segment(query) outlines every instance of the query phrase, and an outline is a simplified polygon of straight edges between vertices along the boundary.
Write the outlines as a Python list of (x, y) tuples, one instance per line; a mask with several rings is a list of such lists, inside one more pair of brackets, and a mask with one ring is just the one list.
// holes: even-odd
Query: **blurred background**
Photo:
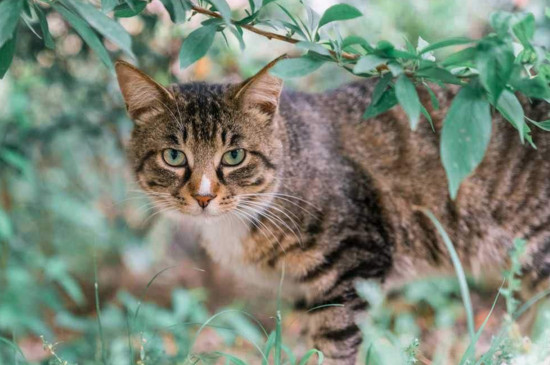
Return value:
[[(238, 282), (211, 263), (196, 242), (195, 233), (158, 215), (134, 182), (126, 163), (124, 146), (132, 129), (115, 78), (58, 14), (46, 10), (48, 23), (57, 45), (54, 52), (27, 29), (19, 33), (16, 56), (6, 77), (0, 81), (0, 337), (0, 364), (24, 363), (14, 344), (20, 348), (29, 363), (124, 364), (136, 359), (143, 364), (179, 363), (191, 350), (196, 353), (223, 350), (259, 364), (257, 352), (251, 343), (264, 335), (248, 313), (269, 329), (273, 328), (276, 305), (274, 293), (264, 293)], [(208, 55), (187, 69), (179, 70), (178, 55), (182, 40), (204, 18), (196, 16), (183, 25), (173, 25), (160, 0), (153, 0), (139, 17), (119, 19), (123, 26), (133, 37), (133, 48), (138, 60), (131, 60), (162, 84), (202, 80), (213, 82), (240, 80), (257, 72), (264, 64), (292, 48), (288, 44), (246, 33), (244, 50), (231, 38), (227, 44), (219, 35)], [(373, 43), (383, 39), (403, 45), (405, 37), (415, 44), (419, 36), (430, 42), (453, 36), (479, 37), (488, 31), (487, 19), (494, 9), (532, 11), (537, 20), (536, 44), (550, 45), (550, 20), (544, 16), (546, 0), (360, 0), (349, 2), (361, 10), (365, 16), (340, 24), (346, 35), (359, 33)], [(422, 363), (453, 363), (466, 346), (463, 308), (455, 278), (422, 279), (387, 297), (372, 318), (373, 336), (392, 336), (406, 348), (410, 344)], [(288, 82), (286, 87), (313, 92), (334, 88), (353, 77), (335, 65), (326, 65), (311, 75)], [(284, 308), (284, 341), (299, 354), (307, 349), (301, 338), (299, 315)], [(472, 279), (479, 325), (485, 319), (498, 289)], [(215, 313), (229, 308), (239, 310), (220, 317), (215, 326), (207, 327), (197, 336), (198, 327)], [(340, 0), (312, 0), (307, 3), (320, 13)], [(286, 18), (277, 6), (269, 5), (264, 16)], [(298, 13), (303, 10), (299, 1), (278, 1)], [(229, 1), (234, 11), (248, 7), (247, 0)], [(115, 46), (104, 41), (114, 60), (122, 54)], [(548, 316), (550, 308), (542, 306), (538, 316)], [(546, 329), (534, 327), (540, 335)]]

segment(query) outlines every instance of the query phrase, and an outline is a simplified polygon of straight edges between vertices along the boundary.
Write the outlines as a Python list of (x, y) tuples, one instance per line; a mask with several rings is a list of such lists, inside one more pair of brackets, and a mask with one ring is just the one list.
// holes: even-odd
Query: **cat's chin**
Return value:
[(183, 212), (179, 211), (170, 211), (163, 214), (170, 219), (178, 221), (187, 220), (199, 223), (214, 223), (220, 219), (226, 218), (230, 215), (229, 212), (215, 212), (207, 210), (203, 210), (196, 213)]

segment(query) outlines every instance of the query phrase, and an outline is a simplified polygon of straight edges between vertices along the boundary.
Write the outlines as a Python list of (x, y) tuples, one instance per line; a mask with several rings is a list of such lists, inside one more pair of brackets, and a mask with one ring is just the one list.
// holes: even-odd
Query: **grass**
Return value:
[[(60, 321), (80, 334), (75, 340), (59, 343), (43, 339), (43, 347), (50, 355), (49, 364), (63, 365), (78, 364), (102, 365), (115, 364), (213, 364), (223, 360), (224, 364), (301, 365), (323, 363), (323, 354), (316, 349), (305, 349), (296, 336), (284, 334), (288, 326), (284, 316), (290, 315), (280, 295), (284, 282), (284, 271), (279, 285), (275, 311), (270, 333), (253, 315), (242, 309), (228, 308), (208, 316), (201, 293), (180, 289), (174, 290), (171, 308), (161, 308), (145, 300), (148, 290), (160, 276), (172, 267), (167, 268), (154, 275), (144, 288), (139, 299), (121, 291), (117, 298), (118, 304), (108, 303), (107, 307), (101, 308), (98, 275), (94, 256), (94, 281), (95, 317), (83, 319), (76, 316), (67, 315)], [(432, 222), (444, 241), (455, 269), (456, 277), (419, 280), (406, 285), (397, 295), (402, 299), (388, 298), (378, 283), (367, 281), (358, 283), (357, 290), (370, 304), (370, 314), (362, 324), (364, 342), (361, 357), (365, 364), (495, 364), (534, 364), (550, 357), (548, 338), (549, 332), (545, 331), (529, 340), (519, 332), (517, 321), (531, 308), (550, 294), (550, 289), (543, 291), (524, 303), (519, 303), (515, 296), (520, 288), (520, 263), (525, 253), (525, 241), (517, 238), (510, 253), (510, 268), (503, 273), (503, 284), (492, 302), (490, 309), (477, 329), (469, 282), (453, 245), (441, 224), (431, 212), (423, 210)], [(431, 331), (453, 330), (464, 316), (468, 335), (457, 333), (453, 346), (463, 350), (454, 354), (441, 343), (429, 354), (429, 344), (423, 345), (423, 338)], [(0, 338), (0, 363), (30, 364), (15, 340)], [(481, 341), (502, 297), (505, 303), (503, 318), (496, 329), (492, 328), (493, 338), (487, 346)], [(224, 339), (215, 351), (199, 349), (201, 341), (215, 336)], [(429, 308), (434, 319), (430, 326), (419, 326), (417, 310)], [(540, 328), (550, 328), (550, 308), (544, 306), (536, 324)], [(400, 300), (409, 307), (396, 309), (394, 304)], [(528, 341), (531, 346), (522, 346)]]

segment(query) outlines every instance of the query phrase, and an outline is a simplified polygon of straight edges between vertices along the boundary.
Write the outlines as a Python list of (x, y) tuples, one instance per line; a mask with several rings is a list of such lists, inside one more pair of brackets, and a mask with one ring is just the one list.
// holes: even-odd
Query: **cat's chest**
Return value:
[(249, 229), (244, 223), (236, 219), (228, 218), (224, 217), (216, 220), (198, 225), (201, 236), (201, 243), (209, 253), (213, 260), (227, 267), (238, 266), (242, 266), (245, 262), (243, 241), (249, 236)]
[[(195, 227), (199, 230), (201, 237), (201, 245), (205, 248), (209, 255), (214, 261), (232, 272), (242, 281), (264, 288), (275, 288), (279, 287), (282, 273), (278, 270), (259, 265), (248, 258), (247, 253), (250, 247), (261, 243), (255, 242), (253, 237), (250, 233), (249, 228), (244, 222), (238, 219), (232, 219), (228, 216), (220, 219), (214, 219), (207, 222), (196, 222)], [(286, 279), (282, 294), (290, 298), (297, 297), (302, 293), (303, 288), (296, 284)]]

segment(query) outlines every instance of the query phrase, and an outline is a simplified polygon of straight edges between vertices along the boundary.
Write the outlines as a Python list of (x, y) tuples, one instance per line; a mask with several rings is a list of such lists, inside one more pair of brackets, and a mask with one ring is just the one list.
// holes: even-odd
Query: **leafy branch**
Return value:
[[(244, 24), (240, 25), (238, 21), (230, 20), (231, 23), (235, 25), (239, 25), (243, 28), (249, 31), (265, 37), (270, 40), (274, 39), (282, 41), (289, 43), (294, 44), (301, 42), (300, 40), (287, 36), (271, 32), (266, 31), (249, 24)], [(222, 15), (216, 12), (193, 5), (192, 4), (191, 8), (194, 12), (215, 18), (222, 19)], [(361, 57), (357, 54), (353, 54), (345, 52), (341, 52), (341, 57), (351, 60), (355, 60)], [(335, 52), (331, 50), (328, 51), (332, 54), (330, 55), (336, 56)]]

